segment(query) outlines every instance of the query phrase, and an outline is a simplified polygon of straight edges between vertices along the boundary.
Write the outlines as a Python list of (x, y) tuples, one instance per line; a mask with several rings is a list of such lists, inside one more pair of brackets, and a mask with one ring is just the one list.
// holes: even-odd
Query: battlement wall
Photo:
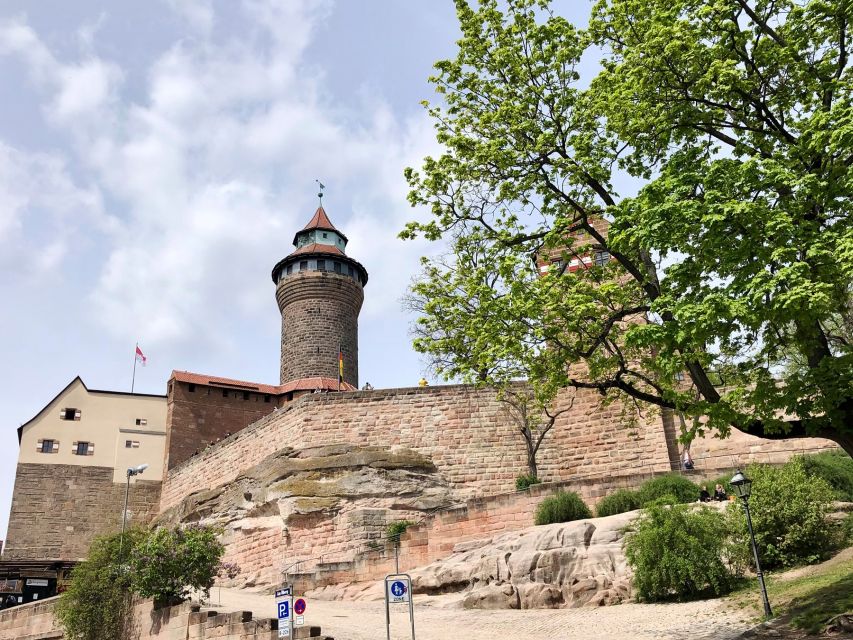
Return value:
[[(516, 476), (527, 471), (524, 442), (515, 423), (493, 391), (465, 385), (438, 386), (306, 395), (168, 471), (163, 485), (160, 512), (176, 505), (186, 495), (231, 481), (244, 470), (277, 450), (348, 442), (360, 446), (399, 446), (413, 449), (429, 457), (460, 496), (473, 497), (512, 490)], [(600, 396), (593, 391), (568, 392), (559, 402), (572, 407), (560, 416), (539, 452), (539, 475), (547, 481), (560, 481), (588, 475), (595, 470), (646, 473), (670, 469), (669, 454), (660, 415), (637, 416), (632, 425), (619, 406), (601, 407)]]

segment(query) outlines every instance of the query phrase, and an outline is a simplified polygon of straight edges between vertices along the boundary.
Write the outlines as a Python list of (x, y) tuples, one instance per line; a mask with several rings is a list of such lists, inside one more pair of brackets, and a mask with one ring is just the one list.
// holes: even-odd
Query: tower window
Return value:
[(325, 260), (317, 260), (317, 270), (321, 271), (325, 271)]
[(327, 233), (323, 232), (322, 235), (323, 238), (328, 238)]
[(286, 269), (286, 274), (289, 275), (292, 273), (292, 265), (288, 265)]
[(193, 383), (189, 383), (188, 386), (188, 391), (191, 392), (195, 392), (196, 389), (196, 385)]
[(93, 445), (88, 442), (76, 442), (75, 454), (78, 455), (84, 456), (93, 454)]
[(343, 272), (342, 271), (341, 264), (337, 262), (334, 262), (334, 272), (339, 274)]
[(61, 410), (60, 418), (64, 420), (80, 420), (81, 416), (81, 410), (74, 408), (65, 408)]
[(243, 399), (245, 400), (249, 400), (250, 398), (250, 394), (248, 391), (244, 391), (243, 394)]
[(223, 389), (222, 392), (222, 396), (225, 398), (229, 397), (228, 396), (228, 391), (227, 389)]
[(40, 446), (39, 451), (42, 453), (54, 453), (54, 447), (55, 441), (52, 439), (45, 439), (40, 441)]
[(271, 401), (271, 395), (268, 394), (264, 396), (264, 402), (266, 403), (270, 403)]
[(350, 277), (354, 277), (354, 271), (352, 266), (348, 266), (348, 274)]
[(300, 261), (300, 265), (299, 267), (300, 271), (303, 271), (308, 269), (308, 262), (306, 261)]

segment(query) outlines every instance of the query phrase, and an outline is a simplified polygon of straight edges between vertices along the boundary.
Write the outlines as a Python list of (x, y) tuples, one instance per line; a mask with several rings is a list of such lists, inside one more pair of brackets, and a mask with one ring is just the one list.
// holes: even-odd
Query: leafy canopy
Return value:
[[(551, 11), (546, 0), (480, 0), (478, 6), (456, 0), (461, 32), (456, 58), (439, 62), (432, 80), (444, 104), (427, 105), (445, 153), (407, 171), (411, 204), (427, 206), (432, 219), (410, 223), (400, 236), (449, 240), (449, 255), (428, 261), (412, 292), (422, 302), (415, 343), (446, 377), (499, 383), (522, 376), (538, 382), (542, 403), (565, 387), (596, 389), (607, 399), (647, 403), (680, 411), (692, 419), (691, 435), (711, 428), (724, 436), (733, 427), (767, 437), (824, 436), (853, 451), (853, 350), (851, 346), (853, 239), (850, 212), (853, 190), (853, 109), (849, 64), (852, 3), (810, 0), (599, 0), (584, 31)], [(581, 78), (583, 57), (598, 56), (599, 72)]]

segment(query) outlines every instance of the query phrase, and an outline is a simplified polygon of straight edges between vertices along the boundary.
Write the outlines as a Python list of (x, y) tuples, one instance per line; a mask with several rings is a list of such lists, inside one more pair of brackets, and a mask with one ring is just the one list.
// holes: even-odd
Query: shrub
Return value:
[(620, 489), (610, 495), (603, 498), (598, 504), (596, 508), (597, 516), (602, 517), (634, 510), (640, 508), (640, 501), (637, 492), (625, 489)]
[(532, 474), (522, 474), (517, 477), (515, 482), (516, 490), (521, 491), (525, 490), (531, 486), (540, 483), (541, 481), (538, 477)]
[(626, 534), (625, 551), (627, 560), (634, 572), (633, 582), (639, 599), (649, 601), (692, 598), (725, 594), (733, 588), (736, 578), (726, 561), (726, 530), (724, 517), (718, 512), (707, 507), (693, 507), (685, 505), (654, 505), (647, 508), (633, 526), (634, 530)]
[(677, 474), (668, 474), (651, 479), (642, 484), (637, 492), (640, 504), (644, 506), (666, 496), (671, 496), (676, 503), (687, 503), (697, 501), (699, 496), (699, 488), (691, 481)]
[(836, 499), (853, 502), (853, 459), (842, 450), (821, 452), (817, 454), (805, 455), (800, 458), (803, 463), (806, 473), (811, 477), (819, 477), (826, 481), (833, 489)]
[(417, 524), (416, 522), (408, 520), (400, 520), (388, 524), (386, 528), (386, 538), (398, 544), (402, 535), (409, 527)]
[(141, 596), (155, 599), (155, 607), (175, 604), (184, 600), (193, 589), (201, 590), (207, 597), (219, 569), (224, 548), (217, 538), (218, 530), (212, 527), (192, 525), (186, 527), (160, 528), (155, 530), (133, 547), (129, 561), (132, 579), (132, 589)]
[(119, 534), (95, 538), (86, 559), (74, 568), (67, 589), (61, 594), (56, 611), (57, 618), (65, 630), (65, 636), (70, 640), (114, 640), (128, 637), (127, 623), (130, 600), (130, 575), (122, 566), (121, 558), (127, 558), (129, 549), (147, 534), (142, 531), (133, 529), (124, 534), (123, 545)]
[(570, 492), (558, 491), (557, 493), (544, 499), (537, 507), (535, 517), (535, 525), (541, 525), (578, 520), (592, 517), (591, 511), (576, 492)]
[[(753, 465), (746, 470), (746, 475), (752, 479), (752, 490), (749, 502), (756, 542), (762, 567), (771, 568), (788, 566), (799, 563), (813, 563), (824, 557), (833, 545), (833, 531), (827, 524), (827, 515), (833, 499), (832, 489), (824, 479), (809, 476), (801, 459), (795, 458), (783, 466)], [(752, 561), (746, 519), (739, 500), (729, 506), (730, 525), (736, 555), (740, 562), (751, 565)]]

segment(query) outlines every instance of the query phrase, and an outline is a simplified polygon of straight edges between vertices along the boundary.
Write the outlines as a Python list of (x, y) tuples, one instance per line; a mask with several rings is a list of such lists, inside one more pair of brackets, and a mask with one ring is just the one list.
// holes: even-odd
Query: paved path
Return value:
[[(500, 610), (496, 611), (466, 610), (448, 605), (448, 598), (419, 596), (415, 600), (415, 621), (418, 640), (616, 640), (624, 639), (659, 640), (731, 640), (751, 626), (745, 614), (727, 609), (718, 601), (706, 601), (678, 604), (654, 605), (631, 604), (593, 608), (546, 610)], [(383, 640), (385, 636), (384, 602), (334, 602), (309, 600), (306, 621), (309, 625), (320, 625), (323, 633), (338, 640)], [(227, 610), (251, 610), (259, 617), (275, 617), (274, 597), (243, 591), (222, 589), (222, 606)], [(392, 639), (408, 639), (408, 621), (404, 605), (397, 605), (397, 612), (392, 615)], [(217, 589), (213, 589), (213, 601), (217, 601)]]

